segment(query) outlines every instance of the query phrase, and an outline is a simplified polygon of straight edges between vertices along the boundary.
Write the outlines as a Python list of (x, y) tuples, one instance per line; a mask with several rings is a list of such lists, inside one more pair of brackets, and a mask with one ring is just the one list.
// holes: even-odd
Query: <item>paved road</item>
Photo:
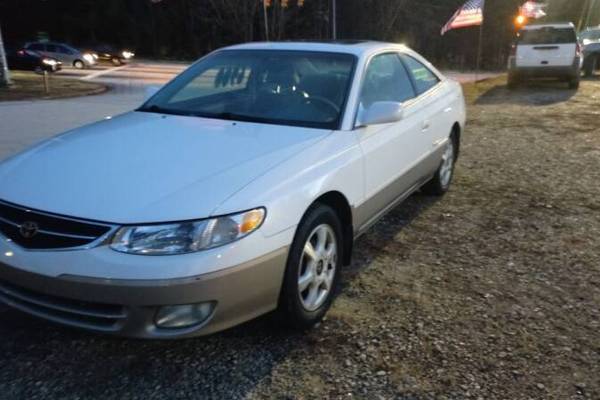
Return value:
[(81, 71), (73, 69), (63, 70), (58, 74), (75, 78), (103, 83), (110, 86), (110, 91), (101, 95), (55, 100), (0, 102), (0, 159), (55, 134), (92, 122), (128, 111), (140, 105), (144, 98), (146, 86), (163, 85), (187, 66), (179, 64), (137, 63), (117, 68), (103, 67)]

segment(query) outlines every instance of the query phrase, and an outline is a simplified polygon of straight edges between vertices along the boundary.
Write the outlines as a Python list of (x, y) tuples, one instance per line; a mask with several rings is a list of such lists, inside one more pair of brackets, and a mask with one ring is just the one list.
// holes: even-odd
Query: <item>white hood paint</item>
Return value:
[[(125, 115), (77, 129), (49, 140), (0, 164), (0, 199), (39, 210), (71, 216), (121, 224), (175, 221), (208, 217), (224, 201), (268, 170), (312, 145), (331, 132), (323, 130), (217, 120), (139, 112), (132, 112)], [(248, 208), (262, 205), (249, 203)]]

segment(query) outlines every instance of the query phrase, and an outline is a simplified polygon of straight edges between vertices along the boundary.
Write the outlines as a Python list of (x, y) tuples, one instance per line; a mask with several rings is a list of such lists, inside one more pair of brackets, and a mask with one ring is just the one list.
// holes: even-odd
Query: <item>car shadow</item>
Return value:
[(0, 328), (0, 364), (4, 366), (0, 372), (0, 390), (3, 398), (61, 398), (65, 399), (98, 398), (130, 399), (167, 398), (243, 398), (257, 386), (293, 350), (314, 345), (308, 336), (279, 327), (271, 314), (221, 333), (206, 337), (172, 341), (159, 341), (128, 339), (100, 335), (56, 325), (13, 310), (0, 310), (3, 322)]
[[(244, 398), (262, 382), (269, 379), (274, 368), (291, 355), (300, 352), (310, 354), (319, 350), (319, 327), (308, 333), (292, 331), (282, 326), (273, 313), (212, 336), (174, 341), (159, 341), (128, 339), (100, 335), (65, 327), (32, 317), (15, 310), (0, 308), (3, 322), (0, 326), (0, 390), (7, 398), (61, 398), (65, 399), (86, 398), (188, 398), (192, 397), (225, 399)], [(342, 282), (349, 282), (369, 266), (374, 258), (406, 227), (425, 210), (436, 202), (437, 198), (416, 194), (394, 209), (357, 241), (352, 265), (344, 270)]]
[(393, 209), (356, 241), (353, 253), (353, 257), (351, 265), (343, 271), (345, 272), (342, 287), (342, 292), (344, 286), (350, 283), (352, 277), (359, 273), (369, 266), (374, 258), (385, 253), (389, 244), (395, 241), (398, 234), (409, 225), (424, 212), (438, 202), (442, 198), (434, 196), (427, 196), (419, 191), (411, 196), (401, 204)]
[(521, 83), (515, 88), (511, 90), (507, 86), (502, 84), (494, 86), (487, 90), (478, 97), (475, 102), (476, 105), (499, 105), (506, 104), (536, 106), (545, 106), (568, 101), (577, 93), (577, 90), (569, 89), (565, 82), (549, 81), (542, 80), (540, 81), (533, 81)]

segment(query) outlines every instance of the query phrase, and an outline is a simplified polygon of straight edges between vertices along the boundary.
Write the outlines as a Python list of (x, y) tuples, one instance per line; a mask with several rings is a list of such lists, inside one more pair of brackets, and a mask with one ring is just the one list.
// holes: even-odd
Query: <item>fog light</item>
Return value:
[(200, 324), (206, 320), (212, 313), (217, 302), (207, 302), (204, 303), (185, 305), (165, 306), (160, 308), (157, 312), (155, 318), (155, 322), (158, 327), (165, 328), (186, 328), (191, 326)]

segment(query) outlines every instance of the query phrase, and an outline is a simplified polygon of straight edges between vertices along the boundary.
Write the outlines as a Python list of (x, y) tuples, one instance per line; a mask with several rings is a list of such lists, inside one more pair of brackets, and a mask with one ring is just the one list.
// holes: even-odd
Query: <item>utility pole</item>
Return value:
[(0, 87), (7, 87), (11, 83), (9, 74), (4, 45), (2, 38), (1, 28), (0, 30)]
[(332, 0), (332, 34), (333, 40), (337, 40), (337, 0)]
[(590, 21), (596, 4), (596, 0), (590, 0), (589, 2), (589, 6), (587, 14), (587, 16), (584, 29), (590, 26)]
[(271, 0), (263, 0), (263, 11), (264, 19), (265, 35), (265, 39), (268, 43), (269, 39), (269, 26), (267, 9), (270, 5), (271, 4)]

